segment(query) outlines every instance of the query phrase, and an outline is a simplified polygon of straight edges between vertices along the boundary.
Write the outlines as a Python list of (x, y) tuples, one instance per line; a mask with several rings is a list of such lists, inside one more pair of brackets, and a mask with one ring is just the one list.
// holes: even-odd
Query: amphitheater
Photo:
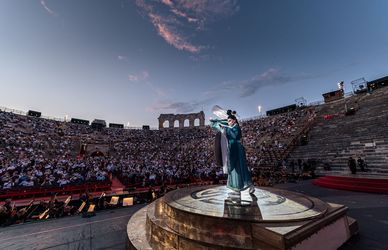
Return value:
[[(95, 129), (91, 126), (24, 115), (4, 109), (0, 113), (0, 189), (1, 204), (6, 205), (8, 199), (12, 199), (13, 206), (20, 210), (27, 207), (27, 214), (12, 221), (14, 223), (42, 220), (41, 215), (46, 209), (50, 212), (42, 218), (58, 217), (55, 209), (42, 205), (42, 201), (51, 204), (53, 197), (63, 204), (68, 197), (72, 197), (70, 202), (66, 204), (74, 215), (82, 202), (76, 198), (87, 191), (97, 205), (96, 210), (115, 207), (123, 203), (123, 198), (132, 197), (138, 206), (153, 199), (154, 195), (162, 195), (167, 191), (181, 187), (206, 185), (214, 183), (225, 183), (225, 177), (213, 161), (214, 155), (213, 148), (214, 134), (210, 127), (204, 125), (202, 111), (200, 126), (194, 126), (194, 122), (190, 120), (190, 127), (183, 127), (184, 115), (160, 116), (160, 127), (165, 119), (171, 120), (169, 128), (153, 129), (133, 129), (111, 128)], [(317, 177), (311, 183), (331, 188), (377, 193), (388, 193), (388, 88), (381, 88), (369, 93), (354, 94), (342, 99), (325, 104), (302, 106), (291, 112), (265, 117), (241, 120), (243, 142), (247, 151), (247, 159), (254, 175), (256, 186), (286, 185), (288, 181), (300, 181)], [(365, 159), (368, 171), (351, 175), (348, 165), (349, 157)], [(114, 196), (119, 197), (119, 204), (109, 204), (107, 199)], [(0, 246), (7, 246), (11, 236), (2, 241), (0, 235)], [(181, 120), (179, 127), (172, 127), (174, 118)], [(308, 167), (296, 166), (298, 162), (303, 162)], [(296, 163), (291, 169), (290, 162)], [(191, 113), (192, 120), (197, 116)], [(98, 205), (102, 200), (103, 206)]]

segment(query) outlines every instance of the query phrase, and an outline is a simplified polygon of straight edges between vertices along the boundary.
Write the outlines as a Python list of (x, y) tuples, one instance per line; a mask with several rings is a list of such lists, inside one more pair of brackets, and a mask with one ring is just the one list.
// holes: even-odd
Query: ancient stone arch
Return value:
[(199, 119), (199, 127), (201, 127), (205, 126), (205, 115), (203, 111), (202, 111), (198, 113), (180, 114), (160, 114), (159, 119), (158, 117), (159, 123), (159, 129), (163, 129), (164, 128), (163, 123), (166, 121), (170, 122), (169, 123), (169, 127), (167, 128), (174, 128), (174, 125), (175, 121), (179, 121), (179, 128), (184, 128), (184, 122), (187, 118), (189, 121), (189, 127), (194, 127), (194, 123), (195, 119)]

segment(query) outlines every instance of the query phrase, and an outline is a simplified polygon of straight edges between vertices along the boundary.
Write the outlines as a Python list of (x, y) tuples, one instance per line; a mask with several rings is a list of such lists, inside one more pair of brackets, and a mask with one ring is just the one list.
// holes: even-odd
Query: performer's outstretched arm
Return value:
[(222, 132), (224, 131), (223, 127), (228, 126), (227, 120), (225, 119), (212, 119), (210, 120), (211, 124), (211, 127), (217, 130)]

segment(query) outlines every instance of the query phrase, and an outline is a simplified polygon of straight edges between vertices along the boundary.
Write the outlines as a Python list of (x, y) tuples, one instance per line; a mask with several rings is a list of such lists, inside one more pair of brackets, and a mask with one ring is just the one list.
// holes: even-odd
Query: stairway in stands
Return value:
[[(332, 167), (332, 172), (345, 173), (349, 172), (347, 165), (348, 159), (351, 155), (354, 158), (361, 156), (366, 162), (371, 173), (376, 173), (388, 176), (388, 87), (386, 87), (375, 91), (371, 94), (358, 95), (341, 100), (333, 103), (325, 104), (321, 110), (316, 124), (309, 132), (309, 141), (307, 145), (297, 147), (290, 155), (289, 160), (306, 159), (315, 159), (319, 161), (329, 163)], [(345, 104), (349, 107), (359, 107), (354, 115), (345, 116), (344, 111)], [(336, 114), (333, 118), (329, 120), (322, 118), (328, 114)], [(316, 172), (324, 172), (319, 167)]]
[(125, 187), (116, 176), (112, 175), (110, 179), (112, 184), (111, 187), (111, 191), (117, 193), (123, 192), (123, 191)]

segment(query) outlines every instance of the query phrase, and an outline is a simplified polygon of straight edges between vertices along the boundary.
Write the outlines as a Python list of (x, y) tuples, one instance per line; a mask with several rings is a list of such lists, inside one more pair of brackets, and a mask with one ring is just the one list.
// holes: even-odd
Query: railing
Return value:
[(52, 120), (62, 122), (67, 122), (65, 118), (59, 118), (47, 116), (42, 116), (39, 118), (47, 119), (48, 120)]
[[(27, 116), (27, 112), (19, 110), (7, 108), (8, 107), (0, 107), (0, 109), (1, 111), (15, 114)], [(66, 122), (67, 121), (63, 118), (60, 118), (48, 116), (42, 116), (38, 118), (44, 119), (58, 121), (62, 122)], [(34, 117), (37, 118), (39, 117)]]
[(4, 112), (12, 113), (20, 115), (27, 115), (27, 112), (22, 111), (14, 109), (8, 109), (10, 108), (0, 106), (0, 110)]
[[(131, 130), (143, 130), (143, 129), (142, 127), (128, 126), (124, 126), (124, 129)], [(150, 127), (149, 130), (158, 130), (158, 128), (156, 127)]]

